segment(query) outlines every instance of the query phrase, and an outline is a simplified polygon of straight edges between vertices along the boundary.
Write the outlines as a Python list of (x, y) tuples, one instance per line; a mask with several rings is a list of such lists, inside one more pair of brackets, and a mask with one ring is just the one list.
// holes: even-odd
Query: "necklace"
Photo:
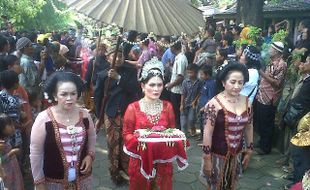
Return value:
[(234, 99), (230, 99), (226, 96), (224, 92), (222, 93), (224, 98), (227, 102), (235, 104), (235, 103), (239, 102), (239, 99), (240, 95), (239, 95), (235, 98)]
[(154, 125), (156, 125), (158, 122), (160, 118), (160, 115), (163, 109), (163, 105), (162, 101), (158, 99), (153, 102), (148, 101), (144, 98), (140, 100), (140, 103), (141, 111), (145, 113), (147, 117), (148, 121)]

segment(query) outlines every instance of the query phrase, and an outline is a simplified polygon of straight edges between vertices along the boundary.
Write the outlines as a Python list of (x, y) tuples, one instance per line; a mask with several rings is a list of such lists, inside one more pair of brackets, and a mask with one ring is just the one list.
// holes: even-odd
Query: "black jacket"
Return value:
[[(125, 63), (116, 69), (121, 77), (120, 81), (110, 79), (110, 87), (108, 91), (108, 96), (106, 105), (104, 109), (105, 112), (108, 116), (113, 118), (119, 114), (123, 115), (126, 110), (127, 106), (134, 101), (138, 100), (140, 96), (141, 91), (137, 79), (137, 72), (135, 68), (127, 63)], [(97, 81), (94, 90), (94, 98), (97, 118), (99, 116), (105, 89), (107, 84), (108, 78), (107, 74), (109, 69), (99, 72), (97, 77)]]
[(299, 92), (291, 101), (296, 102), (297, 102), (304, 105), (306, 108), (310, 109), (310, 77), (309, 77), (304, 80)]
[(87, 69), (85, 77), (86, 85), (87, 89), (88, 87), (89, 89), (91, 80), (92, 80), (93, 85), (95, 86), (97, 78), (97, 76), (100, 71), (104, 71), (105, 69), (109, 68), (109, 64), (105, 57), (102, 57), (98, 56), (97, 59), (97, 63), (95, 63), (94, 73), (93, 71), (93, 67), (95, 59), (96, 58), (92, 58), (89, 63)]

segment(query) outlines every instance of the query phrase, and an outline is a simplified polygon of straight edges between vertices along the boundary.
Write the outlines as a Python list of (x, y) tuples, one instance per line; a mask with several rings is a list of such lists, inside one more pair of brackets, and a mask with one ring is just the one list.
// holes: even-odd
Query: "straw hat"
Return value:
[(292, 136), (291, 142), (293, 145), (298, 146), (310, 146), (310, 112), (308, 112), (299, 122), (297, 130), (298, 132), (293, 138)]

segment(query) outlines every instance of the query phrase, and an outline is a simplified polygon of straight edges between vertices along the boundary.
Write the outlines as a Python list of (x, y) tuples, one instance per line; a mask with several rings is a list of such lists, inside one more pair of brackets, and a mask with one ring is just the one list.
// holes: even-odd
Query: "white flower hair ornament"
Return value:
[(164, 79), (164, 67), (162, 62), (158, 60), (158, 58), (157, 57), (153, 57), (152, 59), (146, 62), (145, 63), (142, 69), (141, 76), (139, 79), (139, 81), (142, 81), (146, 79), (150, 73), (155, 76), (162, 76)]
[(226, 59), (223, 64), (217, 68), (215, 72), (217, 73), (223, 70), (229, 63)]
[(52, 103), (52, 101), (53, 100), (49, 99), (49, 96), (47, 92), (44, 92), (44, 99), (45, 99), (49, 102), (47, 103)]

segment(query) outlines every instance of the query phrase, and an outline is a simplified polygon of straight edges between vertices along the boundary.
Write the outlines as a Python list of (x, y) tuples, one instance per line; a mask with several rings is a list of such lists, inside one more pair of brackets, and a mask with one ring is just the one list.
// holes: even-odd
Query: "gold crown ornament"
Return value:
[(142, 69), (141, 76), (139, 80), (140, 81), (142, 81), (146, 79), (150, 73), (155, 76), (159, 76), (164, 77), (164, 67), (162, 62), (158, 60), (158, 58), (157, 57), (153, 57), (152, 59), (146, 62), (145, 63)]

